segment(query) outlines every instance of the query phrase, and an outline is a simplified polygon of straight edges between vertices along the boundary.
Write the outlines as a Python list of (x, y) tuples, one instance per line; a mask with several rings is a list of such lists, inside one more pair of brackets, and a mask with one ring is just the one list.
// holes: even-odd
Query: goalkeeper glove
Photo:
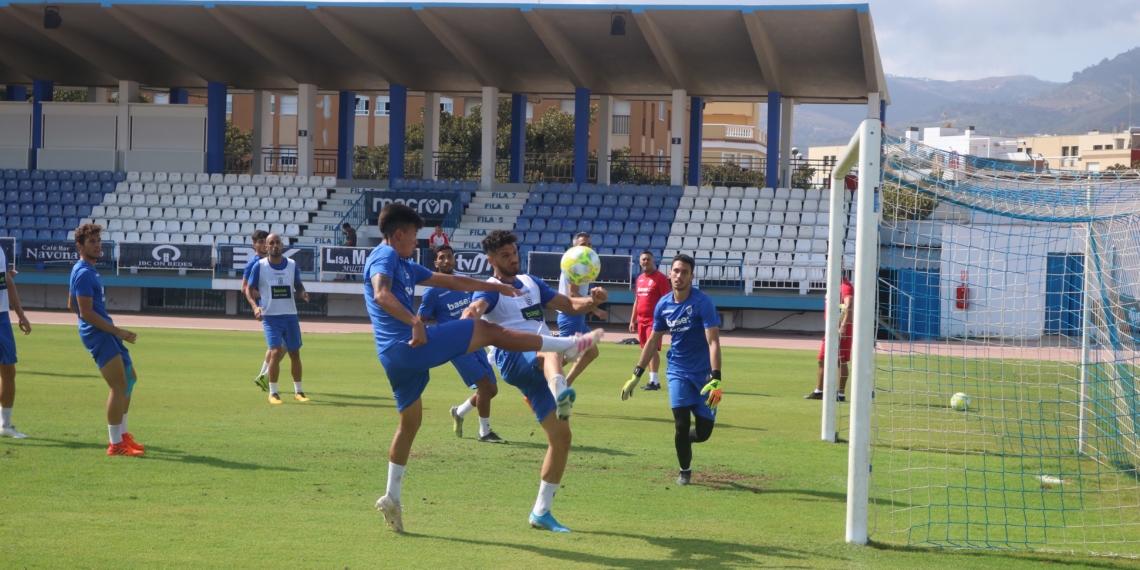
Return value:
[(640, 378), (644, 371), (644, 369), (638, 366), (634, 370), (633, 374), (629, 380), (623, 386), (621, 397), (622, 401), (629, 399), (640, 380)]
[(706, 402), (709, 408), (715, 410), (722, 398), (722, 392), (720, 382), (720, 370), (713, 371), (710, 377), (711, 381), (704, 386), (700, 393), (701, 395), (708, 394), (708, 398)]

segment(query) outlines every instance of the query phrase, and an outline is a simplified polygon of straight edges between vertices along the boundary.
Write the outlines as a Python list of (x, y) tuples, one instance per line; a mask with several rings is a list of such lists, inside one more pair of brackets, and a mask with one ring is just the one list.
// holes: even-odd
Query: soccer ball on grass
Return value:
[(561, 260), (560, 267), (568, 282), (574, 285), (581, 285), (592, 282), (599, 274), (601, 269), (600, 257), (591, 248), (583, 246), (575, 246), (565, 252)]
[(950, 404), (953, 409), (959, 411), (966, 411), (969, 407), (970, 400), (968, 395), (959, 391), (951, 397)]

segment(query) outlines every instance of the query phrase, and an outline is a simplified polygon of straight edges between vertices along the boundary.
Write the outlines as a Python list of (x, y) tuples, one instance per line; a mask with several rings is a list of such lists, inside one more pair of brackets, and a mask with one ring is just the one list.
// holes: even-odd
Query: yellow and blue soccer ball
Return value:
[(965, 411), (969, 409), (970, 400), (967, 394), (960, 392), (955, 394), (951, 397), (950, 404), (953, 409), (959, 411)]
[(581, 285), (589, 283), (595, 280), (599, 274), (601, 269), (600, 257), (591, 248), (583, 246), (575, 246), (565, 252), (561, 260), (560, 267), (568, 282), (574, 285)]

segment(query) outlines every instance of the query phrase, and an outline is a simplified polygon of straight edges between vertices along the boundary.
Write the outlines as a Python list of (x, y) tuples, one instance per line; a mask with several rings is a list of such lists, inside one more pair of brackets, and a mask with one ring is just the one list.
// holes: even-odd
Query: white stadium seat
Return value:
[(732, 237), (734, 225), (730, 224), (722, 223), (717, 226), (717, 230), (716, 237)]
[(129, 184), (126, 182), (117, 182), (115, 189), (115, 193), (129, 193)]
[(131, 242), (140, 242), (140, 234), (137, 232), (131, 231), (133, 232), (127, 232), (124, 238), (124, 241)]
[(695, 198), (687, 196), (681, 198), (679, 202), (679, 208), (691, 210), (695, 208)]
[(200, 235), (196, 233), (189, 233), (184, 236), (185, 243), (189, 243), (194, 244), (200, 243)]
[(782, 254), (786, 253), (789, 254), (795, 251), (795, 239), (781, 239), (779, 245), (778, 251)]
[(709, 223), (717, 223), (721, 222), (723, 212), (719, 210), (705, 210), (706, 216), (705, 221)]
[(699, 191), (698, 187), (694, 186), (684, 186), (683, 197), (695, 197), (698, 195)]
[(751, 223), (756, 224), (765, 224), (769, 223), (771, 213), (767, 211), (758, 211), (752, 213), (752, 219)]
[(738, 198), (730, 198), (725, 200), (724, 208), (723, 209), (727, 211), (739, 211), (741, 208), (741, 200)]
[(236, 222), (229, 222), (225, 224), (225, 234), (236, 234), (240, 233), (240, 224)]
[(721, 213), (721, 223), (736, 223), (738, 219), (739, 213), (735, 210), (727, 210), (727, 209)]
[(276, 198), (274, 202), (273, 208), (279, 210), (283, 210), (289, 208), (289, 200), (285, 198), (281, 197), (282, 198)]
[(746, 198), (741, 200), (740, 209), (742, 211), (753, 211), (757, 210), (757, 203), (755, 199), (750, 198)]
[(321, 186), (328, 187), (335, 187), (337, 183), (337, 178), (334, 176), (324, 176), (321, 182)]
[(732, 226), (732, 236), (735, 238), (743, 238), (748, 237), (750, 228), (749, 224), (736, 224)]
[[(710, 198), (702, 197), (697, 197), (694, 202), (693, 209), (707, 210), (710, 209)], [(723, 209), (723, 207), (719, 209)]]
[(775, 212), (776, 211), (782, 212), (787, 211), (787, 201), (778, 199), (772, 201), (771, 211)]
[(151, 194), (144, 197), (144, 205), (149, 207), (154, 206), (158, 206), (160, 203), (160, 196), (155, 194)]
[(140, 181), (145, 183), (146, 182), (153, 182), (155, 178), (155, 172), (142, 172), (140, 177)]
[(230, 174), (225, 174), (223, 178), (222, 182), (227, 185), (232, 184), (237, 184), (237, 174)]
[(320, 208), (318, 199), (313, 199), (303, 200), (303, 211), (314, 212)]
[(133, 194), (142, 194), (144, 191), (144, 184), (140, 182), (136, 182), (130, 184), (128, 188), (128, 193)]
[(291, 186), (285, 188), (284, 198), (290, 198), (290, 199), (299, 197), (299, 188), (295, 186)]
[(252, 176), (249, 174), (241, 174), (237, 176), (236, 182), (243, 185), (250, 184), (252, 180)]
[(718, 186), (713, 189), (713, 196), (711, 197), (718, 198), (727, 198), (729, 195), (729, 191), (727, 187), (722, 186)]
[(154, 241), (158, 243), (165, 243), (170, 241), (170, 234), (163, 232), (156, 232), (154, 235)]
[(151, 182), (143, 184), (143, 194), (158, 194), (158, 184), (154, 182)]
[(168, 174), (167, 181), (171, 183), (171, 184), (175, 183), (182, 182), (185, 176), (184, 174), (176, 172), (172, 172)]
[(185, 210), (180, 209), (178, 219), (185, 221), (188, 220), (206, 220), (206, 210), (201, 208), (193, 209), (192, 215), (184, 215)]
[(279, 183), (282, 186), (289, 186), (295, 184), (295, 176), (291, 175), (281, 175)]
[(199, 237), (199, 243), (204, 244), (214, 244), (216, 240), (213, 235), (203, 235)]
[(158, 220), (151, 223), (151, 231), (156, 233), (166, 233), (167, 223), (165, 220)]
[[(250, 222), (263, 222), (265, 218), (265, 211), (260, 209), (256, 210), (251, 210)], [(242, 233), (248, 233), (247, 231)]]
[(265, 184), (271, 186), (276, 185), (280, 183), (280, 177), (277, 175), (266, 175), (265, 180)]
[(170, 194), (172, 191), (172, 187), (170, 183), (159, 183), (157, 186), (157, 193), (161, 195), (164, 194)]
[(795, 251), (798, 255), (799, 253), (806, 254), (811, 253), (812, 249), (812, 242), (815, 240), (805, 239), (796, 240)]
[(324, 200), (328, 199), (328, 192), (327, 188), (321, 187), (313, 189), (313, 198), (320, 200)]
[(123, 224), (121, 219), (109, 219), (106, 228), (108, 231), (113, 232), (122, 230)]
[(760, 192), (759, 188), (755, 187), (746, 187), (743, 192), (743, 198), (748, 199), (752, 199), (754, 200), (760, 197)]
[(245, 204), (246, 202), (246, 208), (250, 210), (256, 210), (260, 208), (261, 203), (261, 199), (256, 197), (252, 198), (247, 198)]
[(714, 197), (709, 200), (709, 209), (712, 210), (721, 211), (725, 209), (726, 205), (725, 199), (720, 197)]
[(698, 238), (698, 249), (705, 250), (709, 250), (713, 249), (715, 242), (715, 238), (713, 237), (703, 236)]
[(288, 209), (295, 210), (300, 210), (304, 209), (305, 205), (305, 200), (298, 198), (294, 198), (289, 201)]
[(298, 224), (289, 224), (285, 226), (285, 236), (295, 237), (300, 235), (300, 228)]
[(270, 233), (281, 235), (285, 235), (285, 226), (282, 224), (272, 224), (270, 229)]
[(146, 195), (140, 194), (132, 195), (130, 200), (129, 205), (136, 206), (140, 206), (145, 205), (146, 201)]
[(712, 198), (714, 192), (713, 187), (709, 186), (701, 186), (698, 190), (698, 197)]
[[(250, 217), (250, 210), (238, 210), (235, 215), (235, 221), (240, 222), (244, 222), (249, 221)], [(226, 232), (229, 233), (240, 233), (238, 232)]]
[(136, 182), (140, 180), (140, 172), (136, 171), (131, 171), (127, 173), (127, 182)]
[(279, 222), (279, 211), (275, 210), (271, 210), (266, 212), (265, 219), (266, 222), (273, 223)]
[(728, 189), (728, 198), (739, 199), (744, 197), (744, 189), (740, 187), (733, 187)]
[(231, 207), (232, 202), (230, 196), (221, 196), (216, 198), (215, 204), (217, 208), (227, 208)]
[(781, 235), (780, 237), (785, 240), (793, 240), (798, 237), (798, 226), (790, 225), (783, 225), (782, 228)]
[(209, 183), (216, 185), (224, 183), (224, 176), (219, 173), (214, 173), (209, 175)]
[(213, 208), (217, 207), (217, 198), (213, 196), (203, 196), (201, 206), (206, 209)]
[(196, 173), (194, 181), (195, 183), (202, 184), (209, 183), (211, 176), (205, 173)]
[(221, 210), (221, 221), (224, 222), (235, 221), (236, 216), (235, 210), (230, 209)]
[(782, 226), (777, 225), (771, 224), (765, 226), (765, 238), (779, 238), (782, 233)]
[(307, 224), (309, 221), (309, 212), (295, 212), (294, 215), (294, 221), (299, 224)]
[(170, 233), (169, 236), (169, 243), (185, 243), (185, 235), (178, 233)]
[(714, 239), (714, 249), (720, 252), (724, 252), (728, 251), (731, 247), (731, 238), (723, 237), (718, 237)]
[(185, 194), (188, 196), (195, 196), (199, 195), (200, 191), (200, 186), (197, 184), (187, 184), (185, 188)]
[(264, 185), (266, 180), (266, 176), (261, 174), (253, 174), (250, 183), (256, 186)]
[(801, 215), (799, 212), (786, 212), (784, 215), (784, 225), (800, 225)]
[(756, 204), (755, 211), (772, 211), (773, 200), (769, 199), (757, 199)]
[(702, 223), (707, 221), (708, 210), (690, 210), (690, 220), (688, 220), (692, 223)]
[(240, 234), (248, 235), (252, 233), (255, 229), (254, 224), (250, 222), (246, 222), (241, 224), (240, 230)]
[(180, 196), (174, 196), (172, 205), (175, 207), (185, 207), (189, 205), (189, 197), (184, 195)]
[(116, 205), (117, 201), (116, 194), (110, 193), (103, 196), (102, 205), (107, 206), (112, 205)]
[(221, 210), (214, 208), (216, 209), (206, 209), (206, 221), (219, 221), (221, 218)]
[(268, 186), (257, 186), (255, 196), (259, 198), (271, 197), (271, 188)]
[[(207, 233), (224, 233), (226, 224), (222, 222), (212, 222), (210, 226), (207, 231)], [(199, 228), (201, 226), (199, 223)]]
[(91, 218), (102, 218), (106, 216), (106, 206), (94, 206), (91, 211)]
[(153, 175), (153, 181), (157, 183), (160, 182), (167, 182), (168, 178), (168, 172), (154, 172)]
[[(128, 206), (124, 207), (120, 207), (119, 212), (117, 217), (124, 218), (134, 218), (134, 207)], [(116, 217), (111, 215), (110, 210), (108, 210), (108, 216), (111, 217)]]
[(775, 190), (769, 187), (765, 187), (760, 189), (760, 191), (758, 199), (775, 199)]

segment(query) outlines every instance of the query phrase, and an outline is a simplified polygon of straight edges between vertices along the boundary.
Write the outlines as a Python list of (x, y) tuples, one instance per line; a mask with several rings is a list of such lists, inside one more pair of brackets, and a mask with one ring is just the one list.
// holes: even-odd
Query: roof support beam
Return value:
[(342, 44), (356, 55), (374, 71), (390, 84), (413, 85), (417, 83), (405, 66), (400, 63), (400, 57), (388, 48), (326, 9), (306, 10), (333, 35)]
[(62, 27), (58, 29), (48, 30), (43, 27), (42, 14), (33, 14), (20, 7), (9, 5), (4, 11), (30, 28), (42, 34), (116, 79), (124, 80), (144, 81), (155, 77), (148, 76), (144, 67), (136, 64), (125, 54), (98, 41), (92, 39), (72, 28)]
[(275, 38), (263, 30), (238, 16), (227, 8), (216, 6), (206, 9), (208, 13), (244, 43), (299, 84), (332, 85), (339, 83), (330, 80), (329, 74), (321, 69), (321, 65), (303, 52)]
[(886, 82), (878, 55), (877, 43), (874, 36), (874, 28), (869, 11), (857, 13), (861, 39), (866, 82), (868, 92), (876, 92), (884, 94), (883, 98), (889, 101), (889, 97), (886, 96)]
[(445, 22), (429, 8), (424, 8), (413, 11), (435, 37), (478, 82), (482, 86), (490, 86), (502, 88), (508, 87), (504, 83), (506, 76), (499, 67), (492, 63), (488, 57), (469, 40), (461, 35)]
[(609, 92), (609, 86), (580, 52), (565, 36), (551, 26), (539, 12), (534, 10), (522, 11), (522, 14), (536, 34), (576, 88), (583, 87), (590, 89), (594, 92)]
[(751, 41), (756, 58), (764, 78), (766, 91), (779, 91), (785, 93), (792, 93), (790, 81), (783, 72), (783, 67), (769, 35), (760, 18), (759, 14), (751, 11), (743, 11), (742, 16)]
[(633, 15), (660, 67), (673, 89), (683, 89), (690, 93), (701, 92), (692, 83), (688, 72), (676, 51), (647, 12), (634, 10)]

